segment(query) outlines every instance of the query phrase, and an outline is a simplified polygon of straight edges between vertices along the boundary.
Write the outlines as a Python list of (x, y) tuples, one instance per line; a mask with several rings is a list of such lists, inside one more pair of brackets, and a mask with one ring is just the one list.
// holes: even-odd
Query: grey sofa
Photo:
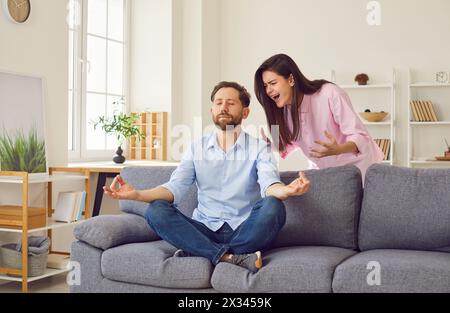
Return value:
[[(304, 196), (286, 199), (287, 222), (274, 243), (263, 252), (264, 268), (254, 274), (243, 268), (226, 263), (220, 263), (214, 268), (207, 259), (200, 257), (178, 258), (172, 256), (176, 249), (159, 238), (142, 217), (148, 204), (132, 201), (121, 201), (120, 205), (124, 214), (97, 216), (75, 227), (74, 233), (77, 240), (72, 245), (71, 260), (79, 262), (81, 271), (81, 284), (71, 286), (71, 292), (300, 292), (340, 293), (349, 292), (450, 292), (450, 169), (414, 169), (375, 164), (368, 169), (363, 190), (360, 171), (353, 165), (305, 172), (311, 181), (311, 189)], [(150, 188), (166, 182), (175, 167), (127, 167), (122, 170), (123, 177), (138, 189)], [(197, 192), (194, 184), (178, 208), (189, 217), (197, 203)], [(281, 178), (286, 184), (296, 178), (298, 172), (281, 172)]]

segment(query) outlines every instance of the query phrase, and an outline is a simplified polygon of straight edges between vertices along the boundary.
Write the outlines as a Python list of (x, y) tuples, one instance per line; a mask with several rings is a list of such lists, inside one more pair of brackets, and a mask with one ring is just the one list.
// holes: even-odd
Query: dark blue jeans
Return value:
[(270, 244), (275, 238), (285, 223), (286, 218), (285, 207), (282, 201), (272, 196), (268, 196), (258, 201), (253, 207), (250, 216), (234, 231), (226, 222), (220, 229), (215, 232), (211, 230), (202, 223), (185, 216), (175, 207), (170, 203), (164, 200), (156, 200), (151, 203), (147, 209), (145, 217), (148, 223), (157, 234), (163, 239), (177, 248), (197, 256), (208, 258), (215, 266), (225, 253), (240, 254), (252, 253), (262, 249)]

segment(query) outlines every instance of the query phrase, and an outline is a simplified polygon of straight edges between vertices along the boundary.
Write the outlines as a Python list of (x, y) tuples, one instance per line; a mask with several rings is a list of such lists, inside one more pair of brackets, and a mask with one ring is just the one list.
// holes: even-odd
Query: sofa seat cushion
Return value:
[(208, 259), (200, 257), (172, 257), (176, 248), (164, 241), (160, 240), (159, 241), (129, 244), (111, 248), (103, 252), (101, 260), (101, 268), (103, 276), (111, 280), (123, 282), (140, 284), (168, 288), (211, 288), (210, 279), (213, 269), (212, 263)]
[[(427, 292), (450, 293), (450, 253), (425, 251), (384, 249), (361, 252), (348, 259), (337, 267), (333, 282), (333, 292), (358, 292), (389, 293), (404, 292), (419, 293)], [(368, 264), (372, 261), (376, 261), (378, 264)], [(379, 281), (377, 281), (377, 274), (379, 274)]]
[(332, 280), (333, 274), (336, 267), (341, 262), (355, 253), (355, 251), (336, 247), (329, 247), (306, 246), (298, 247), (280, 248), (268, 251), (263, 254), (263, 267), (256, 273), (252, 273), (246, 269), (232, 264), (221, 262), (216, 266), (212, 276), (211, 283), (215, 290), (223, 292), (331, 292)]

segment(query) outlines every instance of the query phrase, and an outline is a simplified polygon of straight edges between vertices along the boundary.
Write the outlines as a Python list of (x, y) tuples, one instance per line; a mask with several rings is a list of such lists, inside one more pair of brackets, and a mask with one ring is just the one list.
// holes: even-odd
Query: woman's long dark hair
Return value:
[[(258, 100), (264, 109), (269, 127), (271, 130), (273, 125), (279, 125), (279, 138), (272, 138), (275, 142), (279, 140), (278, 147), (280, 151), (284, 151), (288, 145), (296, 139), (300, 131), (299, 115), (300, 97), (305, 94), (308, 95), (317, 92), (325, 84), (330, 82), (326, 80), (317, 80), (311, 81), (306, 78), (302, 73), (295, 62), (288, 56), (284, 54), (277, 54), (264, 61), (255, 74), (254, 83), (255, 93)], [(293, 95), (293, 103), (291, 104), (293, 128), (292, 133), (289, 129), (284, 116), (284, 110), (277, 107), (275, 103), (266, 93), (262, 76), (264, 71), (271, 71), (287, 79), (292, 74), (294, 80)]]

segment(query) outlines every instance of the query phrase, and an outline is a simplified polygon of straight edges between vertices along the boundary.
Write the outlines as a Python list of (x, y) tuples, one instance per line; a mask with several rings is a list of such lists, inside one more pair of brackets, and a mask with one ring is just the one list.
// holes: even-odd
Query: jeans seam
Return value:
[(217, 265), (222, 257), (228, 250), (228, 246), (226, 245), (222, 245), (222, 246), (215, 256), (214, 255), (213, 264), (216, 265)]
[(233, 234), (230, 239), (229, 242), (231, 242), (234, 238), (238, 237), (243, 227), (238, 227), (237, 233)]

